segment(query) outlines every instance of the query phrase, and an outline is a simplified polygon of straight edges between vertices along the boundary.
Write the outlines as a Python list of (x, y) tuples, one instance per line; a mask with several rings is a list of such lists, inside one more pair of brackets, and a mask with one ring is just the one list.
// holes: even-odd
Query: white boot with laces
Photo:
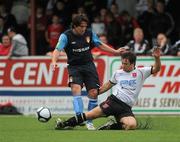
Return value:
[(96, 129), (93, 124), (92, 122), (87, 122), (86, 125), (87, 129), (90, 130), (96, 130)]

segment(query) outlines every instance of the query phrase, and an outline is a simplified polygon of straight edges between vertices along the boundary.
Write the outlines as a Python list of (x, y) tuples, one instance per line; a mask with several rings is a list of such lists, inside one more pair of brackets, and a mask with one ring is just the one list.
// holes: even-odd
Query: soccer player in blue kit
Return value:
[[(93, 58), (91, 53), (91, 49), (94, 47), (98, 47), (103, 50), (114, 54), (115, 55), (119, 55), (125, 51), (125, 49), (121, 48), (116, 50), (101, 42), (95, 33), (93, 33), (90, 29), (86, 28), (88, 27), (88, 18), (84, 15), (78, 15), (72, 19), (72, 29), (70, 29), (66, 31), (60, 35), (59, 40), (54, 51), (53, 50), (52, 63), (53, 69), (54, 71), (57, 66), (57, 61), (61, 51), (63, 50), (66, 52), (67, 56), (68, 69), (69, 77), (69, 85), (71, 88), (72, 93), (73, 97), (73, 104), (76, 115), (82, 114), (83, 112), (83, 102), (81, 96), (81, 91), (84, 84), (86, 88), (86, 91), (87, 89), (89, 99), (88, 110), (89, 111), (96, 107), (97, 105), (97, 98), (98, 90), (100, 85), (98, 76), (95, 65), (93, 62)], [(88, 130), (93, 130), (95, 129), (93, 125), (92, 120), (88, 119), (86, 125)]]

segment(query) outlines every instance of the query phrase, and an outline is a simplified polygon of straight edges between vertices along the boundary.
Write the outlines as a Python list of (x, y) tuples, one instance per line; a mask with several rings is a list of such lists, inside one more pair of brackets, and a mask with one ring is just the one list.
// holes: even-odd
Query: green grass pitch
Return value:
[[(180, 142), (180, 116), (137, 116), (137, 120), (144, 121), (150, 117), (152, 128), (147, 130), (142, 130), (120, 131), (115, 130), (97, 131), (89, 131), (84, 127), (77, 127), (73, 130), (54, 130), (55, 115), (48, 123), (42, 123), (37, 120), (34, 116), (14, 116), (0, 115), (0, 142)], [(105, 117), (100, 119), (95, 119), (94, 123), (97, 127), (106, 122), (107, 120)]]

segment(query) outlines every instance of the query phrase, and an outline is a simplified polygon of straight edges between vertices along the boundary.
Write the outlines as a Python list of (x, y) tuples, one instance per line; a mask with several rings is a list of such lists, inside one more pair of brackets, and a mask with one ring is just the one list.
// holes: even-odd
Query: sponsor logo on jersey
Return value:
[(73, 52), (82, 52), (86, 51), (90, 49), (89, 45), (88, 47), (83, 48), (73, 49)]
[(76, 42), (74, 41), (72, 42), (70, 43), (72, 44), (76, 44)]

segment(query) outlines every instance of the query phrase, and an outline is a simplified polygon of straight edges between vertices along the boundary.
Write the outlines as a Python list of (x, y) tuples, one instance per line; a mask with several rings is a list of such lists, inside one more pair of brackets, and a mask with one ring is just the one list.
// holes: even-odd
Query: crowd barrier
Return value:
[[(18, 111), (24, 114), (34, 114), (37, 108), (41, 106), (46, 106), (50, 108), (53, 114), (69, 114), (73, 113), (72, 98), (71, 92), (68, 86), (68, 76), (67, 69), (66, 58), (59, 58), (58, 62), (59, 68), (53, 72), (51, 68), (51, 61), (50, 57), (38, 56), (31, 56), (27, 57), (23, 57), (19, 58), (7, 59), (0, 57), (0, 104), (10, 102), (17, 107)], [(160, 72), (152, 76), (146, 80), (143, 87), (138, 100), (133, 109), (134, 114), (180, 114), (180, 57), (161, 57), (162, 64)], [(109, 57), (103, 56), (98, 58), (94, 61), (97, 68), (101, 84), (105, 83), (109, 79), (115, 69), (119, 69), (121, 64), (120, 57)], [(149, 66), (153, 65), (154, 61), (153, 57), (146, 57), (142, 56), (137, 58), (137, 66)], [(87, 110), (88, 100), (85, 89), (83, 89), (83, 99), (84, 103), (85, 111)], [(111, 94), (111, 90), (106, 93), (102, 94), (99, 98), (99, 103), (106, 99), (107, 96)]]

